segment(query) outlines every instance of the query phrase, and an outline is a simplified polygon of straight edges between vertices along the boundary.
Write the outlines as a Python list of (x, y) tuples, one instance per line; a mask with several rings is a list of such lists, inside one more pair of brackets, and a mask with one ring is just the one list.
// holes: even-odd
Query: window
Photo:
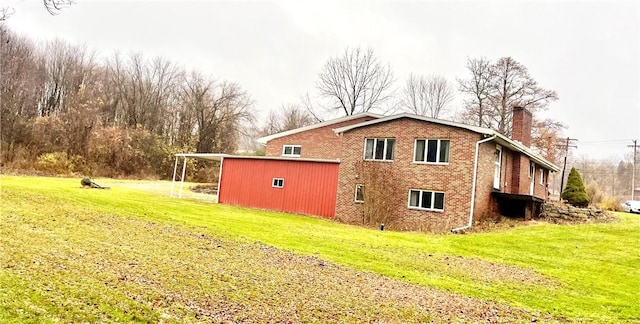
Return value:
[(449, 163), (450, 140), (430, 139), (416, 139), (414, 149), (414, 162), (441, 163)]
[(502, 154), (502, 148), (500, 145), (496, 145), (495, 155), (494, 176), (494, 182), (493, 187), (496, 189), (500, 189), (501, 166)]
[(540, 184), (544, 185), (544, 169), (540, 169)]
[(393, 161), (394, 157), (395, 139), (391, 138), (367, 138), (365, 141), (365, 160), (376, 160)]
[(529, 178), (533, 178), (535, 173), (535, 163), (531, 162), (530, 161), (529, 175), (528, 173)]
[(364, 186), (361, 184), (356, 184), (355, 191), (355, 197), (354, 201), (357, 203), (363, 203), (364, 201)]
[(444, 211), (444, 192), (437, 192), (421, 190), (413, 190), (413, 189), (409, 191), (409, 202), (408, 204), (409, 208), (416, 209), (435, 211)]
[(277, 188), (283, 188), (284, 186), (284, 179), (282, 178), (273, 178), (272, 185), (272, 187)]
[(301, 151), (301, 145), (283, 145), (283, 152), (282, 154), (283, 156), (300, 157)]

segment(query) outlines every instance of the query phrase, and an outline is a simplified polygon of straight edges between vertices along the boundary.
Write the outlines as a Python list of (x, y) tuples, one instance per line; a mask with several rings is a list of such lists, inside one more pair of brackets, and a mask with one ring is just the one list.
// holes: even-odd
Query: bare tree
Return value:
[(46, 79), (42, 89), (42, 97), (38, 105), (40, 109), (40, 116), (47, 116), (60, 113), (65, 112), (67, 108), (65, 103), (72, 100), (75, 95), (91, 81), (92, 72), (95, 68), (95, 54), (87, 49), (86, 46), (76, 46), (59, 39), (47, 43), (41, 50), (41, 64)]
[(330, 111), (340, 111), (347, 116), (378, 108), (391, 97), (390, 89), (394, 80), (392, 71), (388, 65), (386, 66), (379, 62), (372, 49), (363, 50), (359, 47), (354, 49), (347, 48), (341, 56), (330, 58), (325, 64), (319, 76), (320, 78), (316, 85), (321, 95), (330, 99)]
[(300, 97), (300, 104), (304, 109), (310, 116), (314, 122), (320, 122), (324, 121), (324, 119), (320, 117), (320, 113), (309, 95), (309, 93), (306, 93), (306, 94)]
[(510, 135), (512, 123), (512, 110), (515, 105), (526, 108), (533, 113), (541, 109), (547, 108), (550, 103), (558, 99), (557, 92), (542, 88), (530, 75), (526, 67), (510, 57), (503, 57), (493, 64), (485, 58), (475, 59), (468, 59), (467, 68), (470, 75), (469, 79), (459, 79), (460, 91), (466, 95), (465, 110), (462, 115), (465, 122), (479, 125), (479, 126), (491, 128), (505, 135)]
[[(75, 2), (72, 0), (43, 0), (43, 4), (46, 10), (52, 15), (56, 15), (63, 9), (69, 6)], [(15, 9), (11, 7), (2, 7), (0, 10), (0, 21), (5, 21), (9, 18), (15, 13)]]
[(41, 84), (41, 74), (37, 73), (37, 50), (35, 44), (26, 38), (15, 34), (4, 25), (0, 24), (0, 80), (0, 147), (1, 163), (13, 161), (16, 147), (28, 141), (29, 134), (28, 129), (28, 123), (36, 114), (36, 104), (38, 96), (38, 90)]
[(494, 78), (491, 83), (490, 103), (493, 111), (492, 118), (492, 126), (499, 132), (506, 135), (510, 135), (511, 131), (512, 117), (512, 108), (518, 106), (526, 108), (533, 113), (536, 111), (547, 107), (549, 103), (558, 99), (557, 92), (545, 89), (539, 86), (537, 82), (530, 76), (526, 67), (510, 57), (502, 57), (493, 66), (494, 74)]
[(175, 90), (179, 83), (182, 72), (174, 63), (162, 58), (156, 58), (150, 61), (145, 59), (142, 55), (137, 53), (129, 55), (125, 60), (116, 52), (112, 59), (107, 64), (107, 71), (112, 97), (109, 101), (106, 119), (113, 120), (117, 123), (123, 124), (130, 128), (142, 127), (158, 135), (164, 135), (170, 127), (169, 117), (171, 105), (175, 105), (177, 95)]
[(428, 77), (411, 74), (407, 80), (405, 87), (402, 94), (402, 104), (404, 108), (418, 115), (426, 116), (434, 118), (439, 118), (440, 114), (446, 109), (453, 99), (453, 91), (448, 81), (443, 76), (432, 76)]
[(557, 144), (561, 138), (563, 129), (564, 130), (567, 126), (558, 121), (550, 119), (545, 119), (543, 120), (533, 119), (532, 136), (532, 146), (538, 149), (539, 153), (547, 160), (556, 163), (560, 162), (560, 150)]
[(52, 15), (56, 15), (63, 9), (73, 4), (75, 2), (72, 0), (43, 0), (43, 4), (46, 10)]
[(494, 77), (494, 71), (491, 62), (487, 59), (483, 57), (477, 59), (468, 59), (466, 67), (470, 75), (470, 79), (458, 79), (459, 87), (459, 91), (467, 97), (464, 99), (465, 111), (462, 118), (465, 123), (477, 125), (481, 127), (489, 127), (490, 104), (491, 84)]
[(181, 95), (184, 108), (187, 114), (192, 114), (194, 123), (193, 128), (196, 134), (196, 152), (232, 153), (236, 150), (241, 133), (242, 123), (252, 121), (253, 115), (250, 110), (252, 103), (248, 94), (235, 83), (221, 82), (206, 78), (195, 72), (184, 80)]
[(9, 18), (15, 13), (15, 9), (11, 7), (4, 7), (0, 8), (0, 21), (5, 21)]
[(315, 122), (314, 118), (305, 110), (299, 106), (294, 104), (283, 104), (279, 110), (271, 110), (267, 118), (267, 122), (262, 132), (264, 136), (302, 127), (312, 124)]

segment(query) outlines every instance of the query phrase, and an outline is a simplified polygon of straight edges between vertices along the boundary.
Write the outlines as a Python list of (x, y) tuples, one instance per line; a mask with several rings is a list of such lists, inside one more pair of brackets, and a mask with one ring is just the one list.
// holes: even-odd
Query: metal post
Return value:
[(181, 181), (179, 194), (179, 198), (183, 197), (182, 196), (182, 191), (184, 183), (185, 175), (186, 171), (186, 167), (187, 157), (185, 156), (183, 156), (184, 159), (182, 173)]
[(176, 154), (175, 158), (174, 169), (173, 173), (171, 189), (170, 193), (170, 197), (173, 198), (174, 187), (176, 174), (177, 171), (178, 159), (179, 158)]

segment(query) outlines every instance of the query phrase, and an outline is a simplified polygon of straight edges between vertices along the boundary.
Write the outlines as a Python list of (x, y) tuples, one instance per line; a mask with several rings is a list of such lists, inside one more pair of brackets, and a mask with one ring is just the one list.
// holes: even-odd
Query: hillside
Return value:
[(621, 215), (621, 223), (572, 226), (538, 225), (485, 234), (436, 236), (430, 235), (373, 231), (315, 218), (216, 205), (198, 200), (179, 200), (114, 184), (111, 190), (80, 189), (78, 179), (67, 179), (2, 176), (2, 207), (0, 221), (0, 322), (100, 322), (157, 321), (180, 322), (238, 321), (349, 322), (378, 321), (405, 322), (441, 321), (576, 320), (616, 321), (640, 318), (636, 302), (640, 295), (640, 259), (637, 250), (626, 248), (638, 245), (640, 224), (636, 215)]

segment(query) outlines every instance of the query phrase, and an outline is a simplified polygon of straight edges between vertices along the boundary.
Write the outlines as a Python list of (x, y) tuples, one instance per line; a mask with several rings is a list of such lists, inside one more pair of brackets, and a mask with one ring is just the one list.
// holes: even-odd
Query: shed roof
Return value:
[(223, 158), (245, 159), (266, 160), (294, 161), (316, 162), (331, 163), (339, 163), (340, 160), (323, 159), (305, 158), (287, 157), (255, 156), (251, 156), (235, 155), (220, 153), (179, 153), (175, 154), (176, 157), (193, 158), (206, 160), (219, 161)]
[(536, 163), (554, 172), (558, 172), (560, 168), (554, 164), (548, 161), (540, 156), (530, 148), (521, 143), (510, 138), (491, 129), (450, 121), (412, 114), (406, 113), (402, 113), (381, 118), (338, 128), (333, 130), (337, 134), (344, 133), (354, 129), (382, 123), (389, 122), (404, 118), (459, 128), (465, 129), (486, 136), (486, 137), (495, 136), (495, 141), (503, 146), (507, 147), (512, 150), (523, 153)]

